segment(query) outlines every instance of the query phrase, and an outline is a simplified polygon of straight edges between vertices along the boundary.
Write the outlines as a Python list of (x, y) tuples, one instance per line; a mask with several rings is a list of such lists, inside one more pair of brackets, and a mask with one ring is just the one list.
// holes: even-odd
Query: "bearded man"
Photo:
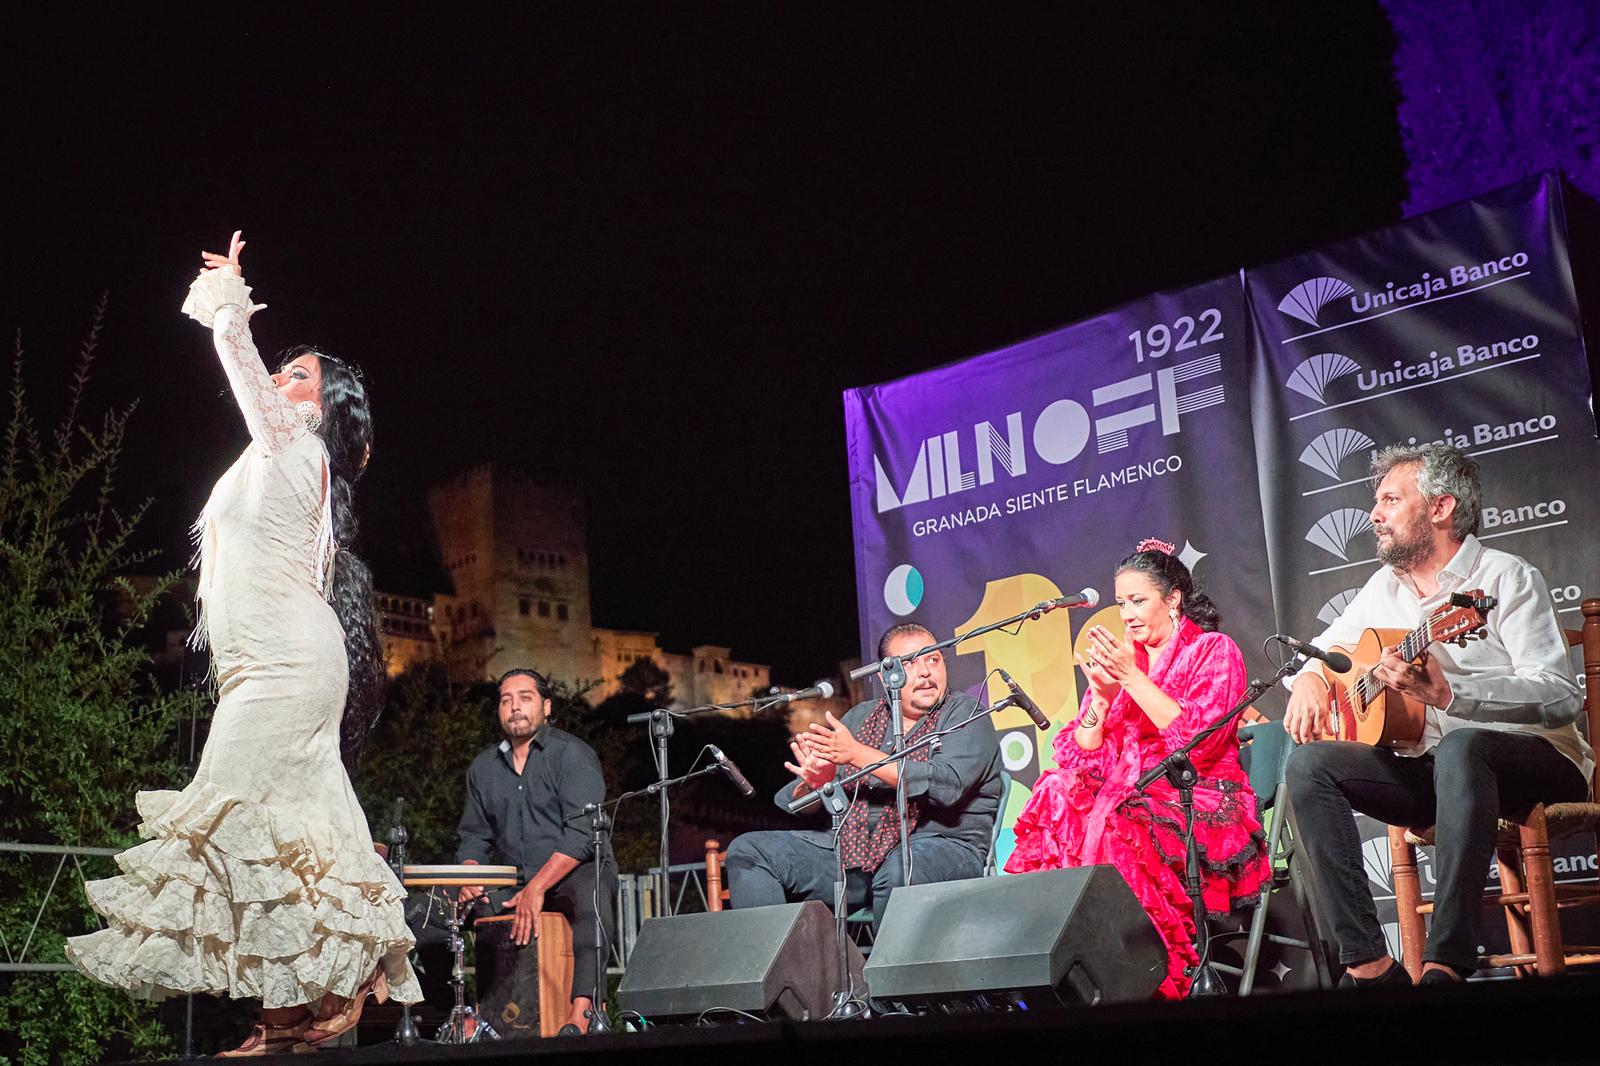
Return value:
[(1424, 956), (1423, 984), (1461, 982), (1477, 968), (1482, 896), (1499, 817), (1534, 804), (1584, 800), (1589, 790), (1594, 755), (1574, 725), (1583, 706), (1548, 586), (1538, 570), (1521, 557), (1483, 546), (1476, 537), (1483, 494), (1477, 464), (1455, 447), (1433, 444), (1385, 448), (1371, 462), (1376, 501), (1371, 513), (1381, 567), (1315, 644), (1355, 645), (1365, 628), (1413, 628), (1454, 593), (1478, 589), (1496, 600), (1481, 638), (1464, 646), (1432, 646), (1413, 664), (1389, 648), (1372, 671), (1379, 682), (1426, 705), (1426, 726), (1414, 749), (1392, 750), (1350, 742), (1319, 739), (1330, 708), (1328, 685), (1311, 664), (1294, 679), (1284, 725), (1299, 745), (1287, 762), (1286, 779), (1303, 846), (1317, 875), (1319, 905), (1329, 920), (1346, 970), (1342, 987), (1412, 983), (1404, 968), (1389, 955), (1367, 886), (1353, 810), (1401, 826), (1437, 825), (1435, 912)]

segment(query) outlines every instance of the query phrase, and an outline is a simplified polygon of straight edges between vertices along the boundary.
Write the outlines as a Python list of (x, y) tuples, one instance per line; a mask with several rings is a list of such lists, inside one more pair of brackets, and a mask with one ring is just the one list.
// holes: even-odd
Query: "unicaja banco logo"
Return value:
[(1320, 404), (1324, 402), (1325, 391), (1328, 384), (1335, 380), (1358, 372), (1362, 369), (1355, 361), (1340, 353), (1329, 352), (1318, 354), (1302, 361), (1290, 375), (1286, 382), (1287, 387)]
[(1329, 302), (1352, 294), (1354, 290), (1350, 285), (1338, 278), (1322, 276), (1309, 279), (1292, 289), (1277, 305), (1278, 310), (1313, 327), (1320, 326), (1319, 313)]
[(1350, 455), (1369, 450), (1375, 447), (1375, 441), (1361, 431), (1339, 427), (1324, 432), (1311, 441), (1298, 457), (1300, 462), (1336, 480), (1340, 477), (1340, 463)]
[(1325, 625), (1331, 626), (1343, 613), (1350, 603), (1360, 591), (1359, 587), (1346, 589), (1327, 600), (1317, 613), (1317, 618)]
[(1391, 857), (1387, 837), (1379, 836), (1365, 840), (1362, 845), (1363, 867), (1368, 880), (1374, 885), (1380, 887), (1385, 893), (1393, 894), (1394, 890)]
[(1305, 536), (1307, 541), (1348, 562), (1348, 545), (1351, 540), (1374, 529), (1369, 512), (1355, 508), (1343, 508), (1323, 515)]

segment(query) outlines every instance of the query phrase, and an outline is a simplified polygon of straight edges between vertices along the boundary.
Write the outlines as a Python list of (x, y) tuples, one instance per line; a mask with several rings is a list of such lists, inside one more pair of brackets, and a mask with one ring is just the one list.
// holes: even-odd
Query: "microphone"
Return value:
[(707, 747), (713, 758), (735, 786), (740, 790), (741, 794), (747, 797), (753, 795), (754, 789), (751, 784), (740, 771), (734, 762), (730, 759), (716, 745), (708, 745)]
[(1054, 610), (1062, 608), (1084, 607), (1091, 608), (1098, 606), (1100, 599), (1098, 591), (1092, 588), (1086, 588), (1075, 594), (1044, 601), (1036, 606), (1035, 611), (1042, 614)]
[(1336, 650), (1323, 650), (1311, 644), (1283, 634), (1277, 634), (1272, 638), (1286, 646), (1296, 653), (1323, 661), (1336, 673), (1345, 673), (1352, 669), (1353, 664), (1349, 656)]
[(794, 692), (780, 694), (775, 697), (776, 702), (785, 703), (814, 699), (827, 699), (832, 697), (835, 692), (834, 685), (827, 681), (820, 681), (814, 686)]
[[(1024, 710), (1039, 729), (1044, 730), (1049, 728), (1050, 722), (1047, 716), (1012, 678), (1002, 669), (997, 669), (998, 674), (1011, 691), (1014, 702)], [(1094, 590), (1087, 590), (1092, 594)]]

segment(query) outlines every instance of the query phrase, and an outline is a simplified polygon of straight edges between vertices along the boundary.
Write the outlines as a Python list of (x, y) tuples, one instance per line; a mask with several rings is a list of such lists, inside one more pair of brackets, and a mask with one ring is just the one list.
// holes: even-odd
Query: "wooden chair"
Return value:
[(726, 851), (722, 850), (719, 840), (709, 838), (705, 843), (705, 893), (708, 912), (720, 912), (730, 897), (729, 891), (724, 884), (723, 869), (726, 858)]
[[(1571, 966), (1600, 964), (1600, 947), (1564, 945), (1559, 919), (1559, 911), (1600, 903), (1600, 888), (1595, 885), (1555, 885), (1549, 842), (1595, 830), (1600, 824), (1600, 802), (1574, 803), (1538, 804), (1515, 817), (1501, 819), (1496, 844), (1502, 890), (1485, 896), (1505, 909), (1511, 953), (1479, 957), (1482, 968), (1512, 967), (1518, 976), (1556, 976)], [(1417, 829), (1389, 826), (1388, 833), (1404, 964), (1414, 980), (1421, 977), (1426, 934), (1423, 916), (1433, 911), (1433, 905), (1422, 901), (1415, 847), (1435, 843), (1435, 828)], [(1582, 646), (1585, 678), (1584, 701), (1590, 744), (1600, 740), (1600, 597), (1582, 601), (1582, 630), (1566, 630), (1569, 646)], [(1600, 797), (1599, 772), (1592, 786)]]

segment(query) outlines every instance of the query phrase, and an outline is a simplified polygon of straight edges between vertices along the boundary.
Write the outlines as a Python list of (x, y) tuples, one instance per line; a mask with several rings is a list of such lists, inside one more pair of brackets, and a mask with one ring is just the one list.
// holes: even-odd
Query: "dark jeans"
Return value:
[[(542, 910), (563, 914), (571, 924), (574, 964), (572, 998), (593, 997), (597, 974), (595, 946), (595, 932), (598, 924), (603, 933), (605, 946), (608, 953), (614, 934), (614, 917), (617, 874), (615, 865), (608, 859), (599, 871), (599, 922), (595, 911), (596, 863), (582, 863), (545, 894)], [(487, 901), (478, 903), (477, 913), (481, 915), (512, 913), (502, 905), (515, 891), (509, 889), (489, 893)], [(599, 988), (604, 996), (604, 983)]]
[[(834, 849), (818, 842), (819, 837), (791, 831), (766, 831), (743, 834), (730, 845), (724, 866), (733, 908), (755, 907), (818, 899), (832, 907), (837, 863)], [(947, 837), (914, 833), (911, 837), (913, 883), (919, 884), (979, 877), (983, 871), (983, 858), (965, 845)], [(879, 927), (893, 889), (902, 883), (901, 848), (894, 849), (874, 873), (846, 870), (846, 896), (849, 912), (869, 902), (873, 908), (873, 931)]]
[(1339, 945), (1341, 962), (1350, 965), (1381, 957), (1387, 950), (1364, 873), (1360, 837), (1351, 811), (1356, 810), (1387, 823), (1407, 827), (1437, 826), (1435, 911), (1424, 959), (1471, 972), (1477, 966), (1481, 901), (1500, 815), (1521, 811), (1536, 802), (1579, 801), (1585, 797), (1588, 787), (1577, 767), (1540, 736), (1475, 728), (1452, 730), (1429, 754), (1405, 758), (1387, 750), (1350, 742), (1322, 741), (1296, 748), (1287, 760), (1286, 779), (1302, 847), (1306, 850), (1317, 879), (1319, 906)]

